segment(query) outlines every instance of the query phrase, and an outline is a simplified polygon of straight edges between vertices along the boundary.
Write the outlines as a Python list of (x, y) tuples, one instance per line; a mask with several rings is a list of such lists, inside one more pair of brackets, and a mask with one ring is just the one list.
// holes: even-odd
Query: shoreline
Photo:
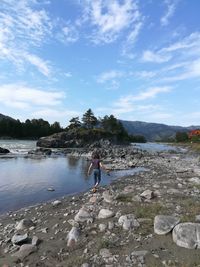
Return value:
[[(154, 217), (160, 214), (178, 216), (182, 222), (196, 222), (195, 216), (200, 215), (198, 200), (200, 192), (200, 170), (199, 159), (191, 153), (168, 153), (164, 153), (150, 155), (145, 154), (140, 163), (146, 166), (148, 171), (138, 173), (119, 178), (108, 185), (100, 187), (97, 193), (93, 194), (89, 191), (59, 198), (43, 203), (28, 207), (0, 216), (0, 266), (42, 266), (81, 266), (85, 267), (90, 266), (139, 266), (155, 267), (160, 266), (168, 267), (171, 261), (171, 266), (179, 266), (194, 267), (195, 262), (200, 262), (199, 250), (182, 248), (173, 242), (171, 234), (159, 235), (154, 232)], [(125, 226), (119, 222), (121, 215), (133, 214), (135, 219)], [(24, 219), (32, 221), (33, 225), (24, 226), (23, 229), (16, 229), (17, 222), (21, 222)], [(13, 244), (13, 235), (27, 235), (26, 240)], [(142, 196), (143, 191), (151, 191), (151, 195)], [(38, 241), (34, 244), (35, 236)]]

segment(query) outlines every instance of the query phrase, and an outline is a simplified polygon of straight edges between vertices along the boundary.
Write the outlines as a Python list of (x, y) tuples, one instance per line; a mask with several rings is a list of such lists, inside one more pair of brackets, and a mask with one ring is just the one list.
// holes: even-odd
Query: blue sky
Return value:
[(186, 126), (200, 124), (200, 21), (199, 17), (200, 1), (196, 0), (34, 0), (0, 0), (0, 112), (21, 120), (36, 118), (42, 118), (50, 122), (59, 121), (62, 126), (67, 126), (70, 119), (76, 116), (80, 117), (90, 107), (97, 117), (112, 114), (121, 119), (134, 121), (136, 120)]

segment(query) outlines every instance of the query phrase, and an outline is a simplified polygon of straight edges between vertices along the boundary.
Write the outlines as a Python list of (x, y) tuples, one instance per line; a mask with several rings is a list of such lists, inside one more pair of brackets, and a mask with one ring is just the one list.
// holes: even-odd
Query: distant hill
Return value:
[(0, 121), (3, 119), (8, 119), (14, 121), (16, 120), (8, 116), (4, 115), (0, 113)]
[(161, 141), (176, 137), (175, 136), (176, 132), (182, 132), (189, 131), (195, 129), (200, 129), (200, 126), (191, 126), (187, 127), (177, 126), (171, 126), (163, 124), (155, 123), (150, 123), (138, 121), (128, 121), (120, 120), (120, 121), (123, 125), (129, 134), (138, 135), (143, 135), (147, 140), (148, 141)]

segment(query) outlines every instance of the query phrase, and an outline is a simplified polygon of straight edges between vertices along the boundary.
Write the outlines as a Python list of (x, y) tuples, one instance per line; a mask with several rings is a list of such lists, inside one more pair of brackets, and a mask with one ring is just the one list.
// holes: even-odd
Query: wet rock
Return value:
[(46, 189), (48, 190), (47, 191), (53, 192), (54, 190), (55, 192), (55, 189), (51, 187), (50, 187)]
[(136, 219), (134, 215), (132, 214), (126, 214), (128, 215), (124, 215), (120, 216), (119, 220), (118, 221), (119, 225), (121, 225), (122, 226), (124, 230), (129, 230), (133, 228), (139, 227), (140, 224), (139, 223)]
[(22, 219), (22, 220), (18, 222), (15, 228), (17, 229), (15, 230), (22, 230), (28, 228), (29, 228), (35, 225), (32, 220), (28, 219)]
[(178, 246), (191, 249), (200, 248), (200, 224), (198, 223), (180, 223), (174, 227), (172, 234), (173, 240)]
[(156, 234), (163, 235), (169, 233), (180, 221), (180, 219), (176, 217), (172, 216), (162, 215), (157, 215), (154, 219), (154, 231)]
[(110, 218), (114, 216), (114, 212), (108, 209), (101, 209), (99, 212), (98, 217), (99, 219), (103, 219)]
[(7, 149), (0, 147), (0, 154), (7, 154), (11, 152)]
[(37, 251), (37, 247), (31, 244), (25, 244), (21, 246), (19, 250), (20, 251), (18, 251), (12, 255), (14, 257), (18, 259), (23, 260), (29, 255), (32, 253)]

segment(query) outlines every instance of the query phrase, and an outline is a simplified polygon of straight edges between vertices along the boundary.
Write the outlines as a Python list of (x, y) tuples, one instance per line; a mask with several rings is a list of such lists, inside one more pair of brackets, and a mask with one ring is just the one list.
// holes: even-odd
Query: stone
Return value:
[(200, 178), (198, 177), (193, 177), (189, 179), (190, 182), (198, 185), (200, 184)]
[(122, 226), (124, 230), (128, 230), (139, 227), (140, 224), (139, 223), (136, 219), (134, 215), (132, 214), (129, 214), (125, 215), (120, 216), (120, 218), (118, 220), (119, 225), (121, 225)]
[(0, 147), (0, 154), (7, 154), (11, 152), (7, 149)]
[(106, 224), (99, 224), (99, 228), (100, 232), (104, 232), (105, 231), (107, 227)]
[(104, 191), (103, 193), (103, 197), (104, 201), (108, 203), (112, 203), (114, 200), (114, 196), (113, 195), (108, 192), (110, 191)]
[(46, 190), (51, 192), (55, 191), (55, 189), (51, 187), (50, 187)]
[(68, 243), (67, 241), (67, 246), (71, 247), (75, 245), (75, 244), (78, 240), (80, 235), (80, 231), (78, 227), (72, 227), (72, 228), (68, 234), (67, 237)]
[(33, 227), (35, 225), (32, 220), (28, 219), (22, 219), (22, 220), (18, 222), (15, 228), (17, 229), (15, 230), (23, 230), (27, 228)]
[(156, 215), (154, 219), (154, 232), (159, 235), (163, 235), (169, 233), (180, 221), (180, 219), (176, 217), (172, 216), (164, 215)]
[(52, 204), (55, 208), (56, 207), (62, 203), (60, 200), (56, 200), (52, 202)]
[(12, 256), (18, 259), (23, 260), (29, 255), (34, 252), (37, 251), (37, 247), (31, 244), (25, 244), (21, 246), (19, 250), (20, 251), (15, 252)]
[(76, 222), (86, 222), (84, 221), (91, 222), (92, 224), (93, 220), (93, 217), (91, 215), (86, 209), (82, 208), (81, 208), (75, 216), (74, 219)]
[(149, 200), (155, 197), (155, 196), (154, 192), (148, 189), (149, 190), (146, 190), (142, 193), (140, 195), (141, 197)]
[(178, 246), (190, 249), (193, 249), (200, 248), (200, 224), (198, 223), (192, 223), (188, 222), (190, 223), (181, 223), (175, 226), (173, 230), (172, 235), (173, 240)]
[(114, 216), (114, 212), (108, 209), (101, 209), (99, 212), (98, 217), (99, 219), (103, 219), (110, 218)]
[(32, 239), (32, 243), (31, 241), (32, 245), (36, 246), (39, 245), (40, 241), (38, 237), (37, 236), (33, 236)]
[(22, 244), (26, 242), (28, 238), (28, 234), (27, 233), (23, 235), (17, 234), (16, 234), (12, 237), (11, 242), (16, 245)]

